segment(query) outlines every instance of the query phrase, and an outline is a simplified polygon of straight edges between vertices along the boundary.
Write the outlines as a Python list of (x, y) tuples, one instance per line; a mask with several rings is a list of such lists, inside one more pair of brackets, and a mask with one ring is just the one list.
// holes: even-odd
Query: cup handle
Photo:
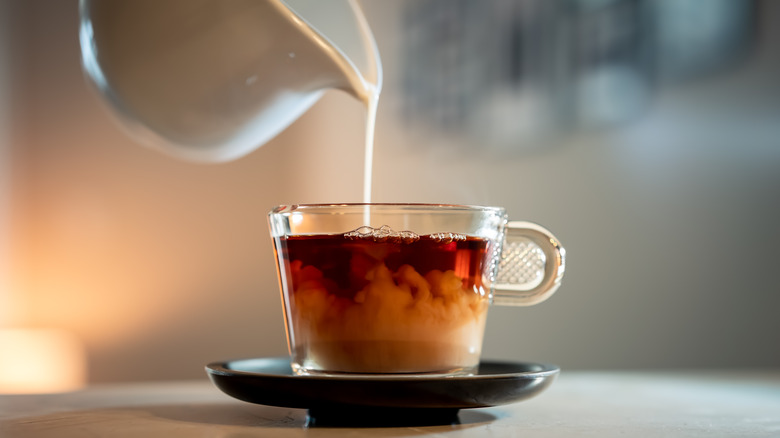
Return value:
[(510, 306), (529, 306), (542, 302), (551, 296), (559, 287), (565, 270), (565, 250), (550, 231), (534, 223), (521, 221), (509, 221), (507, 225), (492, 295), (492, 304)]

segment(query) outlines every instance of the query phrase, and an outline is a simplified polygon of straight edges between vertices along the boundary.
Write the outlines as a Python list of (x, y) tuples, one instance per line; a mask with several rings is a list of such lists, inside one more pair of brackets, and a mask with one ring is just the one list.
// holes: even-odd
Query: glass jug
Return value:
[(299, 117), (328, 89), (340, 89), (367, 103), (378, 95), (382, 82), (380, 61), (374, 39), (356, 0), (321, 1), (300, 0), (80, 0), (80, 41), (85, 75), (132, 136), (143, 143), (177, 157), (195, 161), (220, 162), (240, 158), (267, 142)]

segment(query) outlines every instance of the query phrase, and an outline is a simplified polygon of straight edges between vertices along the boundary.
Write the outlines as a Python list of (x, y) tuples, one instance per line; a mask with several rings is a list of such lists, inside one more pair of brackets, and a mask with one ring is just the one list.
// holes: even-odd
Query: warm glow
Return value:
[(84, 386), (86, 377), (86, 359), (83, 344), (72, 334), (63, 330), (49, 329), (0, 329), (0, 394), (47, 393), (62, 392), (76, 390)]

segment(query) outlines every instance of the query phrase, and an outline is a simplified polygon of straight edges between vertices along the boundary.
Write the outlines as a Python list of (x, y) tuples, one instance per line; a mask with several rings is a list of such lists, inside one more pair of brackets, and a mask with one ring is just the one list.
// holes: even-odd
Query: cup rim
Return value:
[(304, 203), (302, 204), (281, 204), (274, 207), (268, 214), (285, 214), (303, 210), (309, 210), (313, 211), (320, 210), (337, 208), (376, 207), (399, 208), (407, 208), (411, 210), (417, 209), (424, 210), (424, 209), (446, 211), (493, 212), (499, 214), (505, 214), (505, 209), (502, 207), (460, 204), (434, 203)]

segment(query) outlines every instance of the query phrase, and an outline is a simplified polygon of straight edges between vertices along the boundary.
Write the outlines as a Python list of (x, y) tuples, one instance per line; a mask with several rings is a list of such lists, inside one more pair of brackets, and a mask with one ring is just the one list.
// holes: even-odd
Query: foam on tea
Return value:
[(417, 234), (407, 231), (396, 232), (388, 227), (363, 227), (343, 234), (290, 236), (276, 241), (276, 251), (284, 260), (290, 272), (281, 272), (289, 292), (284, 307), (289, 317), (293, 362), (301, 364), (304, 373), (308, 369), (326, 369), (332, 372), (359, 373), (429, 373), (449, 372), (473, 368), (478, 362), (488, 304), (488, 292), (483, 285), (482, 274), (490, 260), (488, 240), (453, 233)]

